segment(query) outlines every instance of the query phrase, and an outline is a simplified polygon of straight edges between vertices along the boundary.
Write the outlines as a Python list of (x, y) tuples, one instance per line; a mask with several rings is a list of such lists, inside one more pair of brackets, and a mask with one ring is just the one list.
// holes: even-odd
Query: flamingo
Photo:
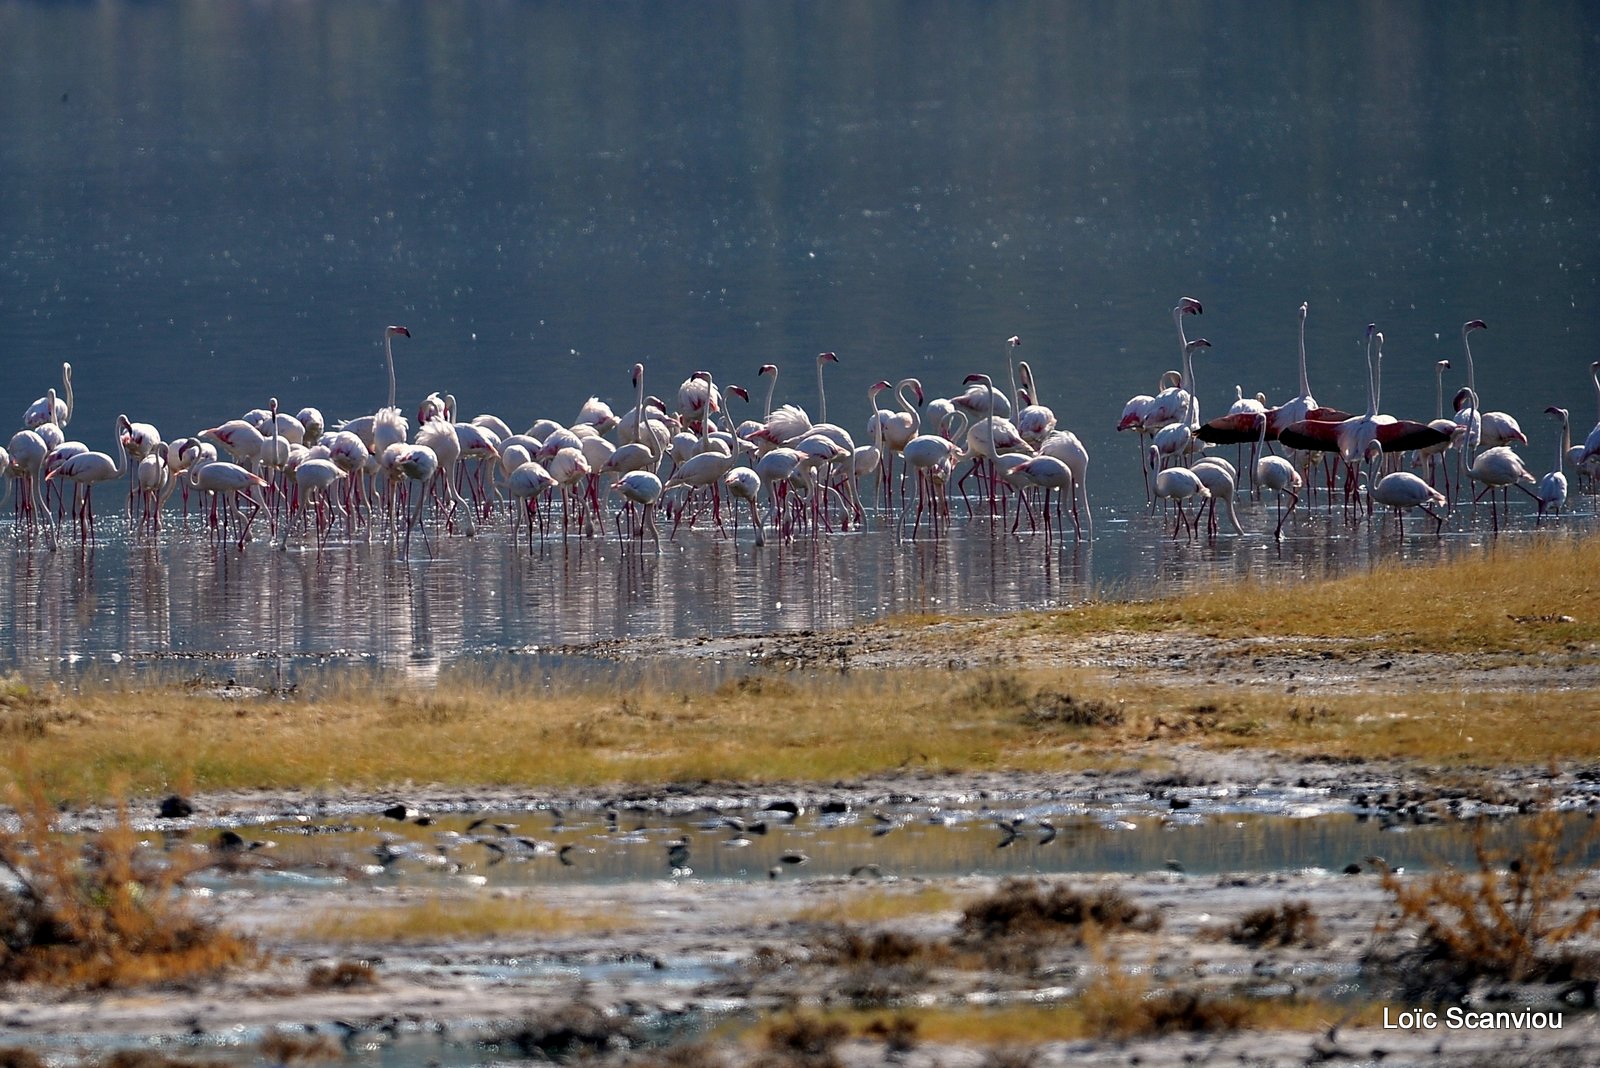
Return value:
[(1147, 463), (1154, 474), (1154, 495), (1157, 500), (1170, 499), (1175, 503), (1179, 518), (1172, 535), (1175, 539), (1180, 525), (1188, 528), (1191, 540), (1197, 532), (1198, 520), (1198, 509), (1195, 523), (1190, 524), (1183, 510), (1183, 501), (1196, 496), (1203, 501), (1210, 497), (1211, 492), (1194, 472), (1187, 467), (1177, 466), (1160, 469), (1160, 454), (1153, 443), (1147, 453)]
[(1440, 360), (1435, 363), (1436, 385), (1436, 409), (1435, 418), (1429, 422), (1429, 426), (1451, 437), (1443, 443), (1422, 447), (1416, 451), (1417, 461), (1427, 460), (1430, 485), (1438, 473), (1442, 472), (1447, 500), (1451, 494), (1448, 466), (1440, 459), (1454, 447), (1457, 440), (1465, 435), (1465, 427), (1443, 416), (1443, 372), (1451, 367), (1450, 360)]
[[(1070, 505), (1074, 526), (1081, 533), (1086, 526), (1088, 539), (1093, 540), (1093, 515), (1089, 503), (1087, 487), (1087, 467), (1090, 459), (1087, 449), (1074, 433), (1058, 429), (1051, 432), (1039, 445), (1039, 453), (1059, 460), (1067, 465), (1072, 475), (1073, 484), (1071, 488)], [(1082, 511), (1080, 516), (1078, 497), (1082, 497)]]
[(1592, 475), (1596, 466), (1600, 466), (1600, 360), (1590, 364), (1590, 375), (1594, 388), (1597, 407), (1597, 421), (1594, 428), (1590, 430), (1582, 447), (1573, 462), (1580, 472), (1588, 472)]
[[(889, 411), (878, 408), (876, 399), (879, 392), (891, 388), (887, 381), (876, 382), (868, 393), (875, 412), (868, 422), (868, 434), (884, 453), (883, 483), (890, 487), (891, 507), (893, 488), (893, 460), (921, 430), (921, 418), (916, 409), (925, 403), (921, 382), (915, 378), (903, 378), (893, 388), (900, 411)], [(916, 405), (912, 405), (905, 392), (909, 388), (915, 393)]]
[(127, 454), (123, 444), (122, 432), (128, 425), (127, 415), (119, 415), (114, 426), (114, 434), (117, 444), (117, 459), (100, 452), (83, 452), (69, 457), (47, 474), (47, 480), (62, 477), (84, 487), (82, 503), (77, 506), (76, 513), (81, 539), (87, 540), (93, 537), (94, 518), (92, 504), (92, 491), (95, 484), (122, 478), (127, 472)]
[(62, 362), (63, 385), (66, 399), (61, 401), (52, 387), (44, 397), (37, 399), (28, 406), (23, 415), (24, 429), (35, 430), (43, 424), (52, 423), (63, 428), (70, 422), (73, 411), (72, 367), (70, 363)]
[(1377, 348), (1376, 359), (1380, 365), (1383, 336), (1372, 323), (1367, 328), (1368, 403), (1365, 413), (1336, 422), (1317, 419), (1303, 420), (1283, 427), (1278, 440), (1287, 447), (1308, 451), (1337, 452), (1352, 472), (1360, 462), (1367, 442), (1378, 439), (1384, 452), (1407, 451), (1449, 440), (1449, 436), (1426, 424), (1379, 414), (1379, 373), (1374, 361), (1374, 344)]
[[(1158, 383), (1158, 392), (1156, 396), (1142, 394), (1133, 396), (1125, 403), (1116, 430), (1121, 431), (1132, 429), (1137, 431), (1136, 446), (1141, 468), (1146, 474), (1146, 496), (1150, 495), (1149, 477), (1143, 462), (1146, 444), (1146, 436), (1155, 425), (1152, 414), (1158, 403), (1159, 397), (1169, 391), (1178, 393), (1182, 378), (1180, 371), (1170, 370), (1162, 373)], [(1181, 411), (1180, 403), (1173, 411)]]
[[(324, 544), (332, 519), (325, 520), (325, 513), (329, 508), (346, 519), (347, 531), (349, 527), (349, 516), (331, 494), (332, 488), (347, 476), (345, 470), (329, 458), (308, 458), (297, 465), (293, 474), (299, 495), (299, 509), (308, 513), (308, 521), (314, 521), (316, 541), (319, 548)], [(286, 521), (283, 530), (281, 546), (287, 546), (290, 524)]]
[(1497, 504), (1492, 491), (1496, 488), (1516, 485), (1537, 502), (1538, 496), (1528, 487), (1536, 484), (1536, 479), (1526, 468), (1515, 452), (1506, 446), (1498, 446), (1481, 451), (1473, 460), (1468, 470), (1470, 479), (1485, 486), (1473, 500), (1480, 499), (1484, 493), (1489, 493), (1491, 501), (1491, 514), (1493, 529), (1498, 530)]
[(1154, 443), (1163, 457), (1181, 457), (1195, 450), (1195, 431), (1200, 429), (1198, 419), (1198, 403), (1194, 395), (1195, 383), (1192, 356), (1197, 349), (1212, 347), (1207, 339), (1199, 338), (1192, 341), (1185, 341), (1183, 357), (1183, 372), (1186, 385), (1187, 404), (1184, 411), (1178, 419), (1157, 430), (1154, 436)]
[(1014, 471), (1014, 475), (1028, 484), (1041, 487), (1044, 491), (1042, 506), (1044, 516), (1047, 540), (1051, 533), (1051, 491), (1055, 490), (1074, 498), (1073, 517), (1077, 539), (1082, 540), (1082, 529), (1077, 518), (1074, 486), (1076, 481), (1070, 465), (1058, 458), (1047, 453), (1023, 461)]
[[(1255, 483), (1259, 491), (1270, 491), (1275, 493), (1279, 515), (1273, 537), (1281, 539), (1282, 526), (1297, 504), (1303, 483), (1303, 478), (1290, 461), (1277, 455), (1261, 454), (1257, 460), (1254, 469)], [(1268, 419), (1262, 416), (1258, 423), (1259, 431), (1258, 450), (1264, 453)], [(1286, 492), (1292, 498), (1287, 513), (1282, 506), (1282, 496)]]
[[(983, 460), (992, 461), (1003, 453), (1018, 452), (1031, 456), (1036, 451), (1022, 439), (1016, 428), (1007, 418), (994, 414), (998, 406), (993, 401), (993, 388), (990, 376), (983, 374), (969, 374), (964, 382), (970, 386), (981, 384), (992, 400), (986, 407), (992, 413), (972, 424), (967, 435), (968, 449), (973, 459), (972, 466), (958, 482), (958, 486), (977, 469)], [(990, 515), (994, 514), (996, 499), (994, 480), (991, 476), (989, 484)]]
[[(962, 457), (962, 451), (954, 440), (939, 433), (919, 434), (908, 443), (902, 453), (905, 463), (916, 471), (918, 496), (912, 536), (915, 537), (920, 526), (920, 518), (926, 504), (933, 506), (935, 524), (937, 524), (941, 511), (939, 504), (933, 497), (934, 474), (942, 469), (947, 474)], [(953, 418), (965, 421), (965, 413), (953, 413)]]
[[(756, 505), (761, 486), (760, 475), (753, 469), (746, 466), (737, 466), (726, 472), (723, 477), (723, 484), (731, 496), (747, 503), (755, 533), (754, 544), (758, 547), (763, 546), (765, 542), (763, 528)], [(735, 531), (737, 534), (737, 516), (735, 512)]]
[(1448, 503), (1445, 495), (1414, 474), (1402, 471), (1386, 474), (1374, 484), (1371, 475), (1381, 461), (1383, 454), (1382, 444), (1374, 439), (1363, 449), (1363, 461), (1368, 468), (1369, 500), (1374, 503), (1395, 508), (1400, 534), (1404, 534), (1404, 510), (1419, 508), (1436, 520), (1436, 535), (1442, 528), (1444, 517), (1433, 510), (1434, 506), (1445, 507)]
[(36, 527), (40, 516), (44, 517), (47, 546), (53, 550), (55, 546), (54, 516), (42, 503), (42, 488), (45, 458), (50, 450), (37, 430), (24, 429), (14, 434), (7, 447), (8, 458), (7, 473), (14, 479), (21, 479), (26, 484), (17, 491), (17, 506), (21, 515), (26, 517), (31, 527)]
[[(1235, 535), (1240, 535), (1244, 533), (1235, 508), (1237, 473), (1233, 466), (1220, 456), (1206, 456), (1196, 461), (1189, 469), (1209, 491), (1208, 532), (1213, 536), (1217, 533), (1216, 507), (1218, 500), (1223, 501)], [(1261, 414), (1264, 419), (1264, 410)]]
[[(391, 454), (390, 469), (400, 476), (417, 483), (416, 494), (412, 509), (407, 518), (405, 536), (402, 553), (407, 555), (413, 528), (421, 524), (421, 514), (426, 500), (428, 484), (439, 470), (439, 459), (433, 449), (423, 444), (410, 445), (398, 444), (393, 447), (397, 452)], [(423, 530), (424, 547), (431, 553), (425, 526)]]
[(1464, 323), (1461, 330), (1462, 342), (1468, 366), (1468, 378), (1467, 389), (1471, 391), (1473, 407), (1468, 409), (1458, 407), (1456, 421), (1468, 427), (1468, 452), (1481, 448), (1497, 447), (1518, 443), (1527, 444), (1527, 438), (1513, 417), (1501, 411), (1479, 412), (1476, 407), (1478, 395), (1475, 384), (1474, 366), (1469, 339), (1472, 331), (1489, 328), (1482, 319), (1474, 319)]
[(1566, 502), (1568, 491), (1567, 479), (1563, 469), (1570, 446), (1570, 423), (1568, 409), (1550, 405), (1545, 411), (1561, 423), (1561, 434), (1555, 458), (1555, 467), (1539, 480), (1535, 493), (1538, 503), (1538, 516), (1540, 522), (1547, 511), (1559, 514)]
[[(507, 479), (507, 495), (513, 507), (512, 528), (514, 549), (517, 526), (517, 518), (514, 510), (516, 502), (521, 500), (528, 525), (529, 552), (532, 552), (533, 527), (538, 500), (557, 484), (555, 478), (538, 462), (527, 460), (511, 471)], [(541, 518), (541, 540), (543, 535), (543, 523)], [(521, 449), (520, 445), (511, 448)], [(512, 452), (508, 447), (506, 454)]]
[[(611, 489), (633, 504), (643, 505), (643, 513), (640, 526), (635, 533), (630, 518), (630, 534), (641, 539), (647, 528), (659, 550), (660, 537), (653, 514), (664, 488), (659, 477), (648, 471), (635, 471), (624, 475), (611, 485)], [(618, 530), (620, 542), (621, 535), (619, 522)]]
[[(192, 486), (217, 497), (227, 495), (229, 512), (239, 527), (238, 547), (242, 552), (255, 518), (265, 506), (264, 502), (253, 493), (254, 489), (267, 487), (267, 480), (235, 463), (220, 461), (202, 454), (190, 463), (188, 476)], [(252, 504), (252, 512), (247, 520), (238, 505), (241, 496)], [(194, 442), (191, 449), (198, 452), (202, 443)]]
[(1042, 442), (1057, 427), (1057, 417), (1051, 409), (1043, 404), (1032, 369), (1027, 361), (1018, 361), (1018, 369), (1030, 403), (1019, 410), (1016, 421), (1019, 434), (1037, 450)]

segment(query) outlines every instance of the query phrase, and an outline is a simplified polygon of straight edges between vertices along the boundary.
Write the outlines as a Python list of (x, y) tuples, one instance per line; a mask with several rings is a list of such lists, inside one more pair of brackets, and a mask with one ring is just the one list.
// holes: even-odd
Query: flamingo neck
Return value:
[(1024, 406), (1021, 395), (1017, 388), (1017, 378), (1015, 366), (1011, 351), (1013, 346), (1007, 342), (1007, 359), (1010, 384), (1011, 396), (1015, 402), (1018, 412)]
[(772, 405), (778, 372), (775, 364), (773, 369), (767, 390), (763, 422), (770, 421)]
[(1180, 383), (1181, 387), (1192, 393), (1193, 389), (1190, 373), (1189, 348), (1182, 320), (1183, 314), (1182, 305), (1173, 308), (1173, 316), (1180, 340), (1180, 348), (1183, 358), (1183, 378)]
[(392, 335), (385, 331), (385, 350), (388, 379), (388, 400), (387, 407), (394, 408), (396, 400), (396, 384), (392, 353)]
[(127, 455), (122, 436), (122, 427), (127, 417), (120, 415), (115, 422), (114, 435), (118, 452), (118, 458), (114, 473), (119, 477), (127, 473)]
[(820, 356), (817, 361), (817, 380), (819, 399), (819, 423), (826, 423), (826, 404), (824, 384), (823, 367), (824, 361)]
[(1368, 386), (1368, 403), (1365, 417), (1370, 420), (1376, 417), (1378, 410), (1372, 348), (1372, 339), (1369, 335), (1366, 354)]
[(1309, 384), (1307, 370), (1305, 342), (1305, 317), (1302, 313), (1299, 326), (1298, 358), (1299, 362), (1299, 376), (1301, 396), (1310, 396)]
[(1436, 367), (1436, 419), (1442, 419), (1442, 382), (1444, 367)]
[[(1474, 391), (1474, 399), (1476, 396), (1474, 366), (1469, 339), (1470, 331), (1464, 329), (1462, 335), (1464, 351), (1468, 368), (1468, 387)], [(1476, 408), (1476, 400), (1473, 407)]]

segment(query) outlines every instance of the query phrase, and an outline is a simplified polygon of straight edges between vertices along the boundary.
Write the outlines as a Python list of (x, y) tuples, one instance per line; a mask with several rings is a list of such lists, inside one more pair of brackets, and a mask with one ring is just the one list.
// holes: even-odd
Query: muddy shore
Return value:
[[(948, 946), (961, 943), (964, 905), (1005, 891), (1003, 879), (982, 873), (942, 879), (901, 878), (867, 870), (854, 877), (808, 877), (802, 868), (765, 881), (729, 882), (684, 875), (602, 884), (475, 889), (469, 880), (449, 893), (525, 896), (547, 907), (624, 917), (614, 929), (437, 943), (330, 943), (296, 933), (288, 921), (313, 909), (358, 912), (439, 893), (356, 876), (337, 888), (217, 890), (198, 903), (231, 927), (254, 934), (271, 955), (262, 968), (182, 989), (84, 996), (17, 987), (0, 992), (1, 1045), (29, 1044), (69, 1062), (80, 1052), (135, 1042), (189, 1056), (251, 1059), (251, 1044), (275, 1034), (357, 1062), (382, 1048), (415, 1049), (416, 1062), (477, 1063), (487, 1047), (514, 1061), (525, 1051), (512, 1037), (580, 1007), (615, 1026), (615, 1046), (671, 1032), (692, 1043), (713, 1028), (782, 1010), (813, 1012), (863, 1005), (952, 1013), (983, 1005), (1071, 1002), (1106, 972), (1106, 961), (1072, 940), (1034, 948), (1025, 966), (947, 961)], [(1324, 1026), (1120, 1039), (1025, 1042), (1026, 1052), (935, 1038), (898, 1051), (882, 1040), (848, 1039), (832, 1050), (842, 1064), (970, 1065), (1029, 1064), (1588, 1064), (1600, 1055), (1600, 1022), (1572, 990), (1555, 985), (1471, 990), (1471, 1006), (1562, 1012), (1562, 1028), (1386, 1028), (1363, 965), (1376, 937), (1415, 940), (1415, 931), (1375, 934), (1394, 906), (1371, 865), (1356, 873), (1320, 869), (1198, 875), (1169, 870), (1049, 876), (1083, 894), (1113, 889), (1162, 920), (1158, 929), (1118, 936), (1115, 958), (1153, 992), (1182, 989), (1229, 999), (1303, 999), (1327, 1006)], [(175, 822), (136, 812), (143, 829), (186, 832), (190, 839), (295, 818), (377, 814), (398, 805), (412, 815), (561, 809), (591, 813), (752, 815), (777, 805), (813, 810), (828, 804), (861, 811), (979, 799), (1014, 805), (1036, 798), (1161, 802), (1183, 791), (1298, 793), (1326, 812), (1366, 812), (1444, 820), (1513, 813), (1541, 799), (1588, 811), (1600, 792), (1589, 768), (1481, 768), (1466, 776), (1389, 760), (1312, 760), (1253, 750), (1215, 751), (1177, 742), (1157, 745), (1139, 768), (1054, 774), (892, 774), (843, 783), (697, 783), (549, 791), (527, 789), (443, 790), (420, 785), (375, 793), (241, 792), (195, 796), (195, 814)], [(1375, 651), (1351, 642), (1102, 635), (1071, 643), (1014, 634), (993, 643), (987, 623), (966, 621), (912, 628), (873, 626), (840, 633), (754, 636), (693, 642), (673, 654), (778, 668), (973, 667), (1015, 661), (1081, 668), (1107, 679), (1372, 693), (1377, 701), (1432, 685), (1484, 690), (1600, 685), (1600, 656), (1587, 649), (1534, 659)], [(948, 898), (940, 908), (849, 926), (862, 936), (893, 935), (939, 951), (909, 968), (839, 957), (840, 925), (815, 918), (864, 895), (920, 895), (933, 888)], [(1221, 936), (1250, 911), (1300, 901), (1317, 917), (1317, 937), (1303, 944), (1251, 948)], [(312, 970), (350, 960), (370, 965), (372, 982), (332, 990), (313, 986)], [(659, 654), (659, 647), (623, 642), (584, 647), (583, 655), (635, 661)], [(739, 1061), (776, 1054), (747, 1038), (723, 1040), (718, 1054)], [(106, 812), (69, 813), (68, 828), (100, 825)]]

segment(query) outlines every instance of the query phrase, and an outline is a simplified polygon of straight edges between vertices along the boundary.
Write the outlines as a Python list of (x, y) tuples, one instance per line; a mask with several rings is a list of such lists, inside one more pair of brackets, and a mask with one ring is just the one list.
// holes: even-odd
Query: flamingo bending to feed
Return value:
[[(1257, 459), (1254, 470), (1255, 483), (1259, 491), (1270, 491), (1275, 494), (1279, 516), (1273, 537), (1281, 539), (1282, 526), (1297, 504), (1300, 490), (1303, 486), (1302, 476), (1288, 459), (1275, 455), (1263, 454)], [(1264, 452), (1268, 418), (1263, 417), (1258, 422), (1259, 431), (1258, 448)], [(1286, 492), (1291, 498), (1288, 510), (1283, 510), (1282, 497)]]
[(1172, 535), (1175, 539), (1180, 526), (1187, 527), (1191, 540), (1197, 532), (1199, 510), (1197, 509), (1195, 522), (1191, 524), (1183, 509), (1183, 502), (1192, 497), (1199, 497), (1202, 502), (1210, 498), (1211, 492), (1194, 472), (1186, 467), (1174, 466), (1163, 469), (1159, 468), (1160, 454), (1155, 445), (1151, 445), (1147, 455), (1147, 462), (1154, 475), (1154, 495), (1156, 500), (1168, 499), (1175, 503), (1179, 518)]
[[(654, 520), (654, 511), (663, 492), (663, 485), (658, 476), (648, 471), (633, 471), (623, 476), (610, 487), (629, 502), (644, 506), (640, 527), (635, 532), (630, 517), (630, 534), (642, 539), (645, 529), (649, 531), (658, 549), (660, 541), (659, 531)], [(620, 542), (621, 535), (619, 522), (618, 530)]]

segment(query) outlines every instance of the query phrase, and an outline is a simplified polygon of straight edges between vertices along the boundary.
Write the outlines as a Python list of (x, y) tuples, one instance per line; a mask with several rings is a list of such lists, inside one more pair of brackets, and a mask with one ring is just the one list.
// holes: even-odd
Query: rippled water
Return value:
[(1486, 405), (1520, 417), (1539, 471), (1555, 445), (1546, 404), (1570, 406), (1580, 436), (1588, 425), (1600, 180), (1597, 128), (1600, 24), (1593, 7), (1472, 2), (1440, 7), (1221, 4), (1081, 5), (1035, 2), (701, 4), (691, 19), (672, 5), (347, 3), (316, 5), (139, 4), (0, 4), (0, 427), (75, 364), (74, 436), (105, 450), (118, 411), (155, 424), (172, 440), (280, 398), (288, 411), (313, 403), (331, 419), (369, 414), (385, 396), (381, 327), (401, 322), (414, 336), (395, 351), (402, 408), (437, 389), (523, 428), (542, 415), (567, 420), (592, 393), (623, 409), (635, 360), (663, 397), (697, 367), (754, 388), (761, 363), (783, 367), (774, 401), (819, 409), (813, 354), (831, 349), (828, 415), (862, 436), (874, 379), (919, 375), (932, 397), (953, 394), (971, 370), (1005, 378), (1003, 338), (1020, 334), (1046, 401), (1089, 448), (1098, 538), (1086, 546), (994, 537), (986, 523), (959, 523), (946, 539), (901, 545), (882, 528), (761, 553), (692, 533), (654, 557), (581, 541), (513, 555), (501, 535), (443, 541), (405, 563), (381, 543), (278, 556), (254, 545), (241, 559), (176, 532), (150, 547), (103, 523), (99, 547), (49, 556), (0, 538), (0, 664), (56, 674), (157, 657), (334, 657), (429, 673), (448, 660), (632, 634), (688, 635), (827, 626), (897, 611), (1005, 611), (1171, 587), (1250, 571), (1322, 575), (1395, 555), (1423, 560), (1481, 543), (1480, 526), (1454, 520), (1445, 540), (1389, 539), (1314, 519), (1278, 548), (1258, 538), (1176, 546), (1144, 518), (1134, 443), (1112, 431), (1122, 404), (1178, 360), (1168, 309), (1185, 293), (1207, 306), (1191, 329), (1214, 342), (1197, 367), (1202, 415), (1224, 411), (1238, 386), (1279, 401), (1295, 389), (1295, 309), (1307, 300), (1310, 380), (1322, 403), (1363, 409), (1365, 324), (1386, 330), (1384, 408), (1404, 417), (1433, 415), (1435, 361), (1453, 360), (1447, 387), (1464, 382), (1458, 324), (1482, 316), (1475, 377)]
[[(67, 539), (54, 554), (0, 534), (0, 601), (14, 606), (0, 621), (0, 662), (40, 675), (97, 678), (152, 668), (244, 683), (284, 683), (309, 665), (369, 665), (430, 679), (445, 665), (465, 659), (543, 664), (583, 659), (573, 647), (627, 635), (681, 638), (830, 628), (899, 613), (992, 613), (1066, 606), (1099, 596), (1150, 596), (1244, 575), (1321, 577), (1391, 559), (1424, 562), (1539, 536), (1527, 527), (1492, 538), (1483, 523), (1438, 538), (1418, 527), (1401, 538), (1390, 521), (1351, 530), (1337, 513), (1311, 518), (1280, 544), (1261, 532), (1273, 523), (1269, 505), (1252, 505), (1245, 513), (1252, 536), (1211, 541), (1174, 539), (1162, 517), (1104, 515), (1094, 542), (1011, 534), (985, 518), (956, 522), (945, 536), (911, 541), (880, 516), (861, 531), (756, 548), (746, 530), (737, 541), (700, 528), (654, 546), (575, 536), (513, 549), (503, 529), (491, 527), (475, 538), (435, 537), (430, 554), (418, 541), (408, 557), (384, 539), (277, 551), (264, 544), (218, 547), (196, 521), (186, 530), (176, 520), (159, 540), (116, 532), (84, 547)], [(1587, 529), (1592, 516), (1568, 520)]]

